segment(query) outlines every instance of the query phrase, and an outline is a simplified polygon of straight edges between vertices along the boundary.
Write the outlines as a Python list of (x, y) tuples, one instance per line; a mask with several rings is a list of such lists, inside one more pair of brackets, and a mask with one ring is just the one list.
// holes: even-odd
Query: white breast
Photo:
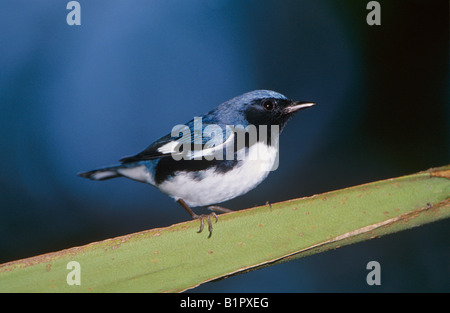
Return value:
[(277, 146), (268, 146), (263, 143), (256, 143), (250, 147), (248, 155), (233, 169), (225, 173), (218, 173), (211, 169), (201, 171), (197, 177), (205, 177), (200, 180), (195, 180), (193, 174), (189, 172), (179, 172), (174, 178), (159, 185), (158, 188), (165, 193), (176, 199), (182, 198), (189, 206), (205, 206), (220, 203), (231, 199), (246, 193), (254, 188), (266, 178), (270, 171), (275, 170), (278, 164), (278, 151)]

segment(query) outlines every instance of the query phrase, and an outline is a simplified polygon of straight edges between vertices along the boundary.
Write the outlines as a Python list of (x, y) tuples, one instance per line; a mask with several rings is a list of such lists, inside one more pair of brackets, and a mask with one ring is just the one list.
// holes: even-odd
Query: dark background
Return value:
[[(169, 132), (174, 125), (184, 123), (235, 96), (254, 89), (271, 89), (297, 100), (318, 102), (317, 107), (300, 112), (287, 126), (280, 141), (280, 166), (258, 188), (223, 205), (235, 209), (300, 197), (407, 174), (450, 163), (449, 53), (448, 1), (381, 1), (381, 27), (366, 24), (367, 1), (234, 1), (230, 0), (150, 1), (81, 1), (81, 26), (67, 26), (67, 1), (15, 1), (0, 2), (0, 263), (188, 220), (189, 216), (173, 200), (152, 187), (124, 179), (96, 183), (76, 177), (78, 172), (116, 163), (123, 156), (137, 153), (153, 141)], [(445, 220), (396, 234), (203, 285), (191, 291), (216, 292), (450, 292), (450, 220)], [(381, 264), (382, 286), (368, 286), (366, 264), (373, 259)]]

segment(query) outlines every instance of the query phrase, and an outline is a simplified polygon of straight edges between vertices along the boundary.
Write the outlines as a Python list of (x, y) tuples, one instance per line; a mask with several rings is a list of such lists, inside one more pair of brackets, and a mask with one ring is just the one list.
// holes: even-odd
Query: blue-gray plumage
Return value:
[[(221, 104), (210, 112), (192, 120), (185, 125), (174, 127), (171, 133), (157, 140), (140, 153), (121, 159), (121, 164), (78, 174), (79, 176), (95, 180), (104, 180), (119, 177), (124, 177), (152, 185), (173, 198), (186, 209), (194, 219), (200, 218), (201, 222), (200, 233), (203, 228), (203, 218), (207, 220), (210, 233), (212, 229), (210, 216), (217, 218), (214, 212), (209, 215), (196, 215), (189, 207), (202, 206), (212, 206), (239, 196), (253, 189), (264, 180), (277, 162), (278, 150), (278, 135), (292, 115), (299, 110), (313, 106), (315, 103), (292, 101), (279, 93), (267, 90), (256, 90), (236, 97)], [(254, 138), (249, 130), (255, 130)]]

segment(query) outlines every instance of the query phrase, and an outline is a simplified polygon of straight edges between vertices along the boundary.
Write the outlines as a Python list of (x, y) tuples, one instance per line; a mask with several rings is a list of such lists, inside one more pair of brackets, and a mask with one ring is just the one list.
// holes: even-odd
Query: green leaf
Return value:
[[(210, 239), (206, 230), (198, 234), (199, 221), (190, 221), (163, 228), (149, 230), (65, 250), (7, 263), (0, 266), (0, 292), (179, 292), (215, 279), (321, 252), (330, 249), (417, 226), (450, 216), (450, 165), (411, 175), (376, 182), (322, 194), (220, 215)], [(68, 285), (67, 277), (72, 277), (73, 269), (66, 269), (69, 261), (76, 261), (80, 266), (80, 285)]]

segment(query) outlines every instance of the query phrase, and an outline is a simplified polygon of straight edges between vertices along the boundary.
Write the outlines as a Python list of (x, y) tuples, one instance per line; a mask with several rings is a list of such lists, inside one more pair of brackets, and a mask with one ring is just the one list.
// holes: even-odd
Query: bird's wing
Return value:
[[(186, 125), (178, 125), (173, 128), (172, 133), (160, 138), (145, 149), (136, 155), (123, 158), (119, 161), (122, 163), (128, 163), (154, 159), (171, 156), (187, 159), (195, 159), (204, 156), (209, 156), (214, 154), (218, 151), (233, 143), (234, 136), (232, 131), (227, 131), (226, 126), (222, 125), (208, 124), (202, 125), (202, 128), (196, 129), (192, 121)], [(191, 151), (186, 154), (186, 149)]]

